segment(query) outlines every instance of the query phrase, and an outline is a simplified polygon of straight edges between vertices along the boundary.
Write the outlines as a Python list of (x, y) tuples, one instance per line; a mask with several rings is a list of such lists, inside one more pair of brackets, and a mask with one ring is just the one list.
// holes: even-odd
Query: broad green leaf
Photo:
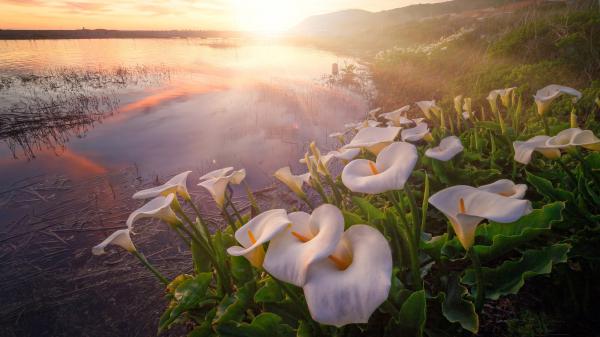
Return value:
[(294, 330), (286, 324), (281, 324), (282, 318), (275, 314), (266, 312), (268, 313), (262, 313), (255, 317), (250, 324), (246, 323), (228, 322), (217, 327), (220, 336), (259, 337), (274, 337), (272, 336), (290, 337), (294, 336)]
[[(501, 296), (512, 294), (516, 294), (524, 284), (526, 279), (530, 278), (537, 275), (549, 274), (554, 264), (565, 262), (571, 246), (567, 244), (557, 244), (537, 250), (529, 250), (525, 251), (520, 259), (516, 260), (506, 261), (496, 268), (482, 268), (486, 298), (496, 300)], [(475, 273), (473, 269), (468, 269), (462, 279), (463, 283), (476, 287), (475, 282)]]
[(561, 212), (564, 208), (564, 202), (556, 202), (545, 206), (541, 209), (536, 209), (529, 214), (512, 223), (498, 223), (491, 221), (478, 227), (475, 235), (487, 243), (479, 245), (473, 247), (483, 261), (493, 259), (535, 238), (544, 233), (550, 232), (552, 224), (562, 220)]
[(402, 328), (402, 336), (422, 336), (426, 318), (426, 299), (424, 289), (413, 293), (409, 296), (403, 304), (397, 317), (398, 323)]
[(544, 178), (535, 175), (527, 171), (527, 176), (526, 181), (530, 184), (536, 189), (538, 193), (552, 201), (572, 201), (574, 198), (573, 193), (563, 190), (559, 188), (555, 188), (550, 181)]
[(198, 306), (205, 297), (209, 285), (212, 280), (212, 273), (200, 273), (193, 278), (185, 280), (178, 285), (173, 294), (177, 304), (171, 310), (168, 318), (162, 319), (161, 317), (161, 323), (159, 326), (159, 331), (163, 330), (184, 312)]
[(385, 219), (385, 215), (383, 212), (373, 205), (367, 200), (363, 198), (357, 197), (352, 197), (353, 203), (358, 206), (363, 214), (366, 218), (368, 222), (372, 223), (373, 221)]
[(309, 337), (313, 336), (312, 332), (311, 331), (310, 324), (305, 321), (300, 321), (299, 325), (297, 330), (296, 337)]
[(210, 321), (205, 321), (200, 325), (195, 327), (188, 335), (188, 337), (208, 337), (213, 336), (213, 332), (210, 325)]
[(479, 318), (476, 312), (474, 304), (465, 298), (468, 293), (467, 289), (459, 283), (459, 278), (455, 275), (451, 275), (448, 280), (447, 290), (446, 294), (442, 293), (443, 302), (442, 303), (442, 312), (443, 314), (449, 322), (454, 323), (458, 322), (464, 329), (476, 334), (479, 327)]
[(273, 280), (269, 278), (262, 287), (258, 289), (254, 296), (254, 301), (257, 303), (274, 302), (278, 302), (284, 299), (284, 295), (281, 290), (278, 284)]
[(192, 240), (191, 245), (191, 249), (194, 266), (194, 270), (196, 274), (210, 271), (210, 258), (205, 250), (194, 240)]
[(444, 233), (443, 235), (432, 237), (429, 241), (420, 240), (420, 247), (423, 251), (436, 260), (440, 260), (442, 252), (442, 248), (448, 240), (448, 234)]
[(248, 308), (252, 300), (254, 292), (254, 281), (247, 283), (238, 289), (234, 296), (226, 295), (217, 307), (217, 312), (213, 324), (218, 325), (231, 321), (241, 321), (244, 317), (245, 310)]
[(345, 225), (346, 228), (356, 224), (365, 224), (368, 222), (364, 220), (360, 217), (360, 216), (355, 213), (350, 212), (342, 209), (342, 213), (344, 217)]
[(230, 256), (231, 266), (231, 273), (233, 277), (238, 283), (243, 284), (253, 279), (254, 275), (252, 267), (248, 260), (242, 256)]

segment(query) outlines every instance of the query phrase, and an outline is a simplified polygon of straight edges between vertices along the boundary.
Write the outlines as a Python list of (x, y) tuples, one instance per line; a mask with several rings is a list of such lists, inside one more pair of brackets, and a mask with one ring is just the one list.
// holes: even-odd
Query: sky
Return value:
[(440, 2), (444, 0), (266, 0), (122, 0), (118, 1), (100, 0), (0, 0), (0, 29), (78, 29), (84, 27), (90, 29), (98, 28), (148, 30), (187, 29), (269, 31), (273, 32), (282, 31), (295, 25), (308, 16), (339, 10), (354, 8), (375, 11), (401, 7), (417, 3)]

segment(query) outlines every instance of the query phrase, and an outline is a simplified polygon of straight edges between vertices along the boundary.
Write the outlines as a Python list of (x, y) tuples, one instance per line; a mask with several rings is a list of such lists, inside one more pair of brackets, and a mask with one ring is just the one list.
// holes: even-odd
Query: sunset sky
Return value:
[(123, 0), (119, 1), (97, 0), (76, 1), (48, 0), (0, 0), (0, 29), (76, 29), (84, 27), (91, 29), (97, 28), (120, 29), (206, 29), (229, 30), (280, 31), (295, 25), (307, 16), (339, 10), (353, 8), (376, 11), (400, 7), (416, 3), (439, 2), (444, 0), (263, 0)]

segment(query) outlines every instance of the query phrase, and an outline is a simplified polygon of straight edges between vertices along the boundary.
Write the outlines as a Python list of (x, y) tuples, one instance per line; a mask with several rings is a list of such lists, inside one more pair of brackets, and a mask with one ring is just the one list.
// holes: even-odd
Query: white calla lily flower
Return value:
[(97, 245), (92, 248), (92, 253), (95, 255), (101, 255), (106, 253), (105, 248), (109, 245), (116, 245), (121, 247), (129, 252), (137, 251), (131, 239), (130, 234), (130, 229), (124, 229), (118, 230), (113, 233), (103, 241)]
[(377, 119), (378, 115), (378, 114), (382, 109), (383, 108), (379, 107), (372, 110), (370, 110), (367, 114), (368, 116), (373, 119)]
[(471, 114), (469, 112), (465, 111), (463, 111), (462, 114), (463, 119), (465, 120), (469, 120), (471, 118)]
[(353, 323), (367, 323), (372, 314), (388, 297), (391, 285), (392, 265), (392, 256), (389, 244), (385, 237), (376, 229), (366, 225), (353, 225), (343, 234), (334, 254), (346, 259), (342, 267), (331, 259), (322, 259), (309, 267), (306, 283), (303, 288), (308, 307), (313, 319), (322, 324), (333, 325), (338, 327)]
[(327, 155), (330, 155), (335, 158), (347, 161), (349, 161), (353, 159), (360, 154), (360, 148), (350, 148), (348, 149), (342, 149), (330, 151)]
[(411, 124), (414, 122), (406, 117), (406, 112), (410, 109), (410, 105), (406, 105), (396, 110), (389, 112), (384, 113), (380, 115), (382, 117), (389, 121), (387, 125), (396, 126), (400, 126), (406, 124)]
[(192, 171), (187, 171), (177, 175), (173, 177), (163, 184), (152, 188), (143, 190), (138, 192), (133, 195), (133, 199), (144, 199), (153, 198), (161, 195), (165, 196), (171, 193), (175, 193), (179, 195), (186, 200), (191, 200), (191, 197), (187, 189), (186, 181), (188, 176)]
[(348, 144), (343, 147), (343, 149), (364, 148), (373, 153), (377, 154), (384, 148), (393, 142), (402, 128), (396, 127), (379, 128), (377, 127), (369, 127), (360, 130)]
[(560, 132), (556, 135), (547, 139), (545, 145), (550, 148), (561, 149), (572, 147), (579, 146), (592, 150), (599, 151), (600, 149), (600, 139), (594, 135), (594, 133), (590, 130), (583, 130), (579, 128), (570, 128)]
[(520, 199), (524, 197), (527, 190), (527, 185), (523, 184), (516, 184), (512, 181), (508, 179), (502, 179), (490, 184), (480, 186), (476, 189), (489, 192), (498, 194), (502, 196), (511, 198)]
[(457, 95), (459, 96), (455, 96), (453, 100), (455, 110), (457, 113), (461, 113), (462, 111), (462, 106), (463, 96), (461, 95)]
[(420, 141), (422, 139), (430, 140), (431, 138), (430, 131), (426, 123), (417, 123), (415, 127), (409, 129), (405, 129), (401, 131), (401, 137), (402, 141), (407, 142), (407, 141), (414, 142)]
[(351, 123), (349, 123), (344, 125), (345, 128), (350, 130), (354, 130), (358, 131), (365, 128), (374, 127), (381, 125), (381, 123), (377, 121), (373, 120), (365, 120), (361, 122)]
[(551, 137), (543, 135), (533, 137), (526, 141), (517, 141), (513, 142), (514, 152), (515, 152), (514, 159), (515, 161), (526, 165), (530, 163), (534, 150), (542, 154), (546, 157), (550, 159), (555, 159), (559, 158), (561, 154), (558, 149), (547, 146), (546, 143)]
[(302, 187), (304, 183), (309, 183), (310, 175), (308, 172), (300, 175), (296, 175), (292, 174), (290, 167), (286, 166), (277, 170), (273, 176), (282, 182), (296, 194), (301, 197), (305, 197), (306, 195)]
[(576, 101), (582, 97), (582, 93), (577, 90), (569, 87), (553, 84), (545, 87), (537, 91), (534, 97), (537, 106), (538, 114), (543, 115), (547, 112), (551, 105), (553, 101), (559, 97), (564, 94), (570, 95), (574, 97), (573, 101)]
[(301, 212), (294, 212), (287, 215), (291, 224), (271, 239), (263, 264), (264, 269), (276, 278), (283, 281), (300, 287), (305, 284), (308, 270), (313, 263), (329, 257), (334, 263), (344, 263), (346, 257), (332, 256), (341, 238), (344, 228), (344, 219), (340, 210), (335, 206), (328, 204), (323, 204), (315, 209), (312, 214)]
[(225, 201), (225, 195), (227, 188), (230, 183), (235, 184), (240, 184), (246, 176), (246, 172), (244, 168), (231, 173), (227, 175), (219, 176), (202, 181), (197, 185), (203, 187), (210, 193), (217, 205), (221, 208), (223, 208)]
[(481, 190), (470, 186), (460, 185), (456, 185), (445, 189), (438, 192), (429, 198), (429, 203), (447, 216), (462, 246), (467, 250), (474, 244), (476, 226), (485, 219), (487, 219), (501, 223), (508, 223), (513, 222), (532, 211), (531, 204), (528, 200), (505, 197), (499, 194)]
[[(335, 158), (334, 154), (330, 152), (324, 155), (320, 155), (319, 157), (319, 161), (317, 161), (314, 155), (312, 155), (308, 156), (309, 159), (312, 165), (317, 168), (317, 171), (321, 174), (326, 175), (327, 173), (323, 168), (327, 169), (328, 170), (329, 169), (329, 165), (332, 159)], [(306, 158), (302, 158), (298, 161), (303, 164), (307, 164)]]
[(265, 256), (263, 245), (289, 226), (291, 221), (287, 213), (284, 209), (273, 209), (262, 213), (250, 220), (235, 232), (235, 238), (242, 245), (229, 247), (227, 251), (230, 255), (237, 256), (243, 256), (247, 258), (253, 266), (258, 268), (262, 266)]
[(344, 136), (345, 134), (346, 133), (339, 132), (335, 132), (328, 135), (329, 138), (339, 138)]
[(145, 218), (155, 218), (160, 219), (172, 225), (176, 225), (181, 223), (181, 221), (172, 210), (171, 205), (175, 198), (175, 194), (171, 193), (166, 196), (159, 196), (153, 199), (138, 209), (131, 213), (126, 222), (129, 229), (132, 229), (134, 223), (139, 220)]
[(375, 162), (365, 159), (359, 159), (352, 161), (344, 167), (341, 177), (344, 185), (352, 191), (356, 192), (374, 194), (382, 193), (387, 191), (403, 189), (406, 182), (410, 176), (415, 165), (418, 159), (418, 154), (415, 146), (411, 144), (403, 142), (395, 142), (386, 147), (378, 154)]
[(420, 101), (415, 103), (421, 110), (424, 114), (427, 119), (431, 120), (432, 118), (432, 112), (435, 116), (439, 117), (440, 108), (436, 105), (436, 100), (431, 100), (433, 101)]
[(488, 102), (489, 101), (493, 111), (496, 112), (497, 110), (497, 100), (499, 96), (503, 106), (507, 108), (510, 106), (511, 96), (514, 91), (517, 87), (513, 87), (509, 88), (492, 90), (487, 97)]
[(469, 115), (472, 111), (472, 99), (469, 97), (465, 97), (467, 98), (464, 98), (463, 110), (467, 112)]
[(442, 161), (447, 161), (451, 159), (456, 155), (464, 150), (464, 148), (459, 138), (455, 136), (450, 136), (441, 140), (440, 144), (436, 147), (428, 149), (425, 153), (425, 156)]
[(199, 178), (200, 181), (217, 178), (225, 176), (229, 174), (235, 168), (231, 167), (227, 167), (219, 169), (218, 169), (207, 173)]

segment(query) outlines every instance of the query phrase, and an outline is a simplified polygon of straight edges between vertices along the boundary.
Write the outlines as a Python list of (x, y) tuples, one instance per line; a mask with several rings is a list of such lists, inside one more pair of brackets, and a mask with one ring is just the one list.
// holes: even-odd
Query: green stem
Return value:
[(409, 256), (410, 260), (411, 272), (413, 284), (416, 290), (419, 290), (423, 288), (420, 272), (420, 266), (418, 252), (418, 248), (415, 244), (415, 241), (412, 239), (408, 228), (399, 225), (401, 235), (408, 246)]
[(468, 252), (469, 255), (472, 261), (472, 264), (475, 271), (476, 285), (475, 305), (477, 312), (480, 312), (483, 307), (484, 300), (485, 296), (485, 288), (482, 268), (480, 260), (478, 255), (475, 250), (471, 247)]
[(547, 119), (545, 115), (540, 116), (541, 119), (544, 127), (545, 133), (547, 136), (551, 136), (550, 131), (549, 125), (548, 124)]
[(135, 256), (143, 263), (145, 267), (153, 273), (164, 285), (168, 285), (170, 283), (169, 282), (155, 267), (150, 264), (143, 254), (140, 253), (136, 250), (130, 252)]

